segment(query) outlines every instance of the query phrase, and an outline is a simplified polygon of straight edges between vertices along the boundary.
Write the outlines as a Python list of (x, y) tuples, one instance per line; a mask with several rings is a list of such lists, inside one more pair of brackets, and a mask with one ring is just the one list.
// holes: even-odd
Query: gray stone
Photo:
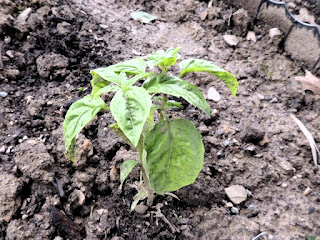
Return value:
[(148, 209), (148, 207), (147, 206), (143, 204), (138, 204), (140, 205), (137, 205), (134, 211), (137, 213), (142, 215), (145, 214)]
[(228, 140), (226, 140), (223, 142), (224, 146), (229, 146), (230, 145), (230, 141)]
[(291, 163), (284, 159), (276, 159), (276, 160), (278, 164), (281, 168), (282, 169), (283, 169), (286, 174), (290, 174), (294, 172), (295, 170)]
[(241, 203), (247, 199), (247, 192), (245, 188), (241, 185), (233, 185), (225, 189), (225, 192), (228, 197), (231, 201), (232, 203), (236, 204), (236, 205)]
[(235, 207), (232, 207), (231, 210), (231, 212), (235, 214), (239, 214), (239, 209)]
[(252, 204), (251, 203), (248, 207), (248, 208), (250, 211), (254, 211), (255, 210), (255, 206)]
[(238, 45), (239, 41), (235, 35), (224, 35), (223, 38), (226, 43), (231, 46), (236, 46)]

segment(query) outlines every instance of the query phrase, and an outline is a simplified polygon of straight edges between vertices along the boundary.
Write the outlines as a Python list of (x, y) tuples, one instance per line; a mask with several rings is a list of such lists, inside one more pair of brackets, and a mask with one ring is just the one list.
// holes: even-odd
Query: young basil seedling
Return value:
[[(120, 189), (128, 175), (137, 164), (140, 168), (141, 176), (139, 190), (131, 206), (132, 211), (139, 201), (147, 198), (148, 205), (152, 205), (154, 194), (163, 194), (177, 190), (194, 182), (203, 167), (204, 155), (204, 148), (201, 136), (191, 121), (184, 119), (172, 119), (167, 116), (166, 110), (174, 108), (182, 108), (181, 103), (168, 100), (168, 95), (181, 97), (210, 116), (210, 108), (201, 91), (194, 85), (182, 79), (184, 75), (190, 72), (207, 72), (222, 80), (230, 89), (233, 95), (237, 94), (238, 82), (234, 75), (216, 66), (210, 61), (195, 59), (189, 59), (179, 62), (180, 72), (179, 76), (167, 75), (168, 68), (176, 63), (180, 56), (178, 52), (180, 48), (161, 50), (143, 58), (137, 58), (110, 66), (106, 68), (100, 68), (90, 71), (93, 78), (91, 82), (93, 92), (72, 104), (66, 115), (63, 126), (65, 140), (66, 156), (76, 160), (75, 149), (76, 136), (94, 117), (101, 110), (110, 110), (116, 122), (109, 126), (129, 144), (139, 152), (139, 158), (135, 160), (129, 160), (122, 163), (120, 171)], [(99, 96), (107, 92), (116, 92), (109, 107)], [(159, 66), (162, 70), (161, 74), (146, 71), (148, 65), (149, 69)], [(157, 110), (161, 113), (158, 121), (154, 121), (154, 115)], [(142, 86), (134, 86), (135, 83), (144, 79)], [(161, 104), (154, 103), (160, 100)]]

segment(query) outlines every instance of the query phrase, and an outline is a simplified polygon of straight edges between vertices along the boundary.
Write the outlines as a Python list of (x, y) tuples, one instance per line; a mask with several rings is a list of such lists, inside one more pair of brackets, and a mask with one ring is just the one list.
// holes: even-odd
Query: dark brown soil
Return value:
[[(235, 24), (233, 15), (237, 10), (229, 7), (221, 1), (214, 1), (204, 22), (198, 16), (207, 6), (207, 1), (178, 0), (174, 1), (56, 0), (51, 1), (41, 0), (24, 1), (20, 0), (5, 0), (0, 3), (0, 92), (4, 92), (0, 101), (0, 238), (11, 240), (38, 239), (198, 239), (240, 240), (251, 239), (263, 232), (267, 233), (259, 239), (279, 240), (305, 239), (307, 235), (320, 237), (320, 181), (319, 168), (314, 166), (309, 143), (289, 115), (293, 114), (302, 121), (312, 134), (316, 142), (320, 143), (320, 96), (303, 92), (299, 83), (292, 76), (303, 75), (301, 63), (291, 60), (283, 49), (282, 38), (270, 40), (269, 33), (270, 27), (260, 20), (255, 26), (250, 19), (240, 26)], [(62, 125), (66, 111), (72, 103), (90, 92), (90, 69), (109, 65), (128, 59), (146, 55), (156, 50), (180, 46), (183, 58), (195, 57), (209, 60), (235, 74), (239, 80), (239, 94), (234, 98), (223, 83), (206, 74), (189, 74), (186, 79), (199, 86), (205, 95), (210, 87), (214, 86), (223, 98), (218, 102), (209, 101), (213, 114), (210, 119), (186, 103), (183, 111), (171, 114), (176, 117), (186, 117), (194, 122), (203, 136), (206, 151), (204, 168), (195, 183), (175, 192), (180, 201), (170, 196), (157, 196), (153, 206), (145, 211), (143, 201), (136, 212), (130, 213), (130, 205), (136, 192), (135, 184), (139, 179), (138, 170), (133, 171), (120, 193), (118, 171), (122, 162), (136, 157), (136, 153), (107, 127), (114, 122), (110, 113), (100, 113), (80, 134), (77, 141), (79, 159), (75, 164), (65, 158)], [(224, 189), (232, 185), (242, 185), (248, 192), (247, 200), (231, 208)], [(130, 12), (142, 10), (157, 16), (157, 20), (149, 24), (143, 24), (130, 18)], [(223, 34), (236, 34), (240, 42), (237, 47), (229, 47), (223, 39)], [(313, 14), (318, 14), (317, 6), (296, 0), (296, 7), (308, 7)], [(248, 30), (254, 30), (258, 42), (247, 41), (245, 37)], [(89, 150), (83, 150), (83, 143), (89, 141)], [(307, 188), (313, 189), (309, 194), (303, 194)], [(159, 218), (159, 208), (164, 216)], [(319, 24), (319, 15), (314, 16)]]

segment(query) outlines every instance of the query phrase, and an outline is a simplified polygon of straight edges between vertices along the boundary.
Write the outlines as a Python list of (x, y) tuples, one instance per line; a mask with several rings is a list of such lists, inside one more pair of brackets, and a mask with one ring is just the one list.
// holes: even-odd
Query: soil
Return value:
[[(211, 239), (252, 239), (260, 233), (266, 232), (260, 239), (304, 239), (308, 236), (320, 236), (320, 181), (319, 168), (314, 166), (309, 143), (290, 116), (292, 114), (302, 121), (313, 135), (316, 142), (320, 143), (320, 96), (302, 90), (300, 83), (294, 80), (292, 76), (303, 75), (303, 65), (287, 56), (280, 38), (269, 39), (270, 27), (262, 21), (253, 24), (244, 11), (233, 21), (233, 14), (237, 11), (221, 1), (214, 1), (204, 21), (198, 15), (207, 7), (208, 1), (176, 0), (139, 1), (91, 0), (34, 0), (30, 1), (14, 0), (0, 1), (0, 93), (0, 100), (0, 238), (9, 240), (36, 239)], [(188, 74), (185, 79), (195, 84), (205, 93), (214, 85), (223, 98), (217, 103), (209, 100), (213, 116), (209, 118), (185, 102), (183, 112), (172, 112), (172, 117), (185, 117), (192, 120), (202, 134), (206, 152), (204, 168), (195, 183), (175, 192), (180, 201), (171, 196), (156, 196), (154, 206), (147, 209), (143, 201), (134, 212), (130, 213), (130, 205), (136, 192), (135, 183), (140, 179), (137, 168), (129, 177), (123, 187), (123, 191), (119, 191), (119, 169), (122, 161), (136, 158), (136, 153), (107, 127), (114, 122), (110, 113), (100, 113), (80, 134), (77, 141), (78, 160), (75, 164), (65, 158), (62, 125), (66, 111), (72, 103), (90, 92), (90, 69), (109, 65), (128, 59), (146, 55), (156, 50), (182, 46), (181, 55), (185, 58), (193, 57), (209, 60), (235, 74), (239, 81), (238, 97), (233, 97), (223, 83), (206, 74)], [(245, 201), (232, 207), (224, 189), (233, 185), (243, 185), (248, 195)], [(157, 20), (149, 24), (143, 24), (130, 18), (130, 12), (142, 10), (157, 16)], [(295, 0), (296, 7), (307, 7), (314, 15), (318, 24), (320, 19), (316, 6), (306, 2)], [(224, 34), (236, 34), (240, 43), (236, 46), (228, 46), (223, 39)], [(254, 30), (258, 42), (247, 41), (245, 37), (248, 30)], [(110, 96), (105, 95), (106, 102), (110, 102)], [(311, 193), (303, 194), (310, 187)]]

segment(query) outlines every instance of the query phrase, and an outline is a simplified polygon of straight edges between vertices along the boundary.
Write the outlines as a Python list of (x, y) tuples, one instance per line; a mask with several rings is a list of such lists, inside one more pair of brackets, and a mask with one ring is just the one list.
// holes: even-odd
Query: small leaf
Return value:
[(308, 235), (306, 237), (307, 240), (317, 240), (317, 237)]
[(134, 200), (132, 204), (131, 205), (130, 210), (131, 212), (134, 211), (134, 210), (139, 202), (139, 201), (143, 200), (148, 197), (148, 195), (146, 191), (144, 191), (140, 190), (134, 197)]
[(66, 115), (63, 125), (64, 134), (65, 142), (66, 155), (72, 157), (72, 160), (75, 161), (75, 139), (77, 134), (82, 130), (84, 126), (88, 124), (101, 109), (106, 109), (107, 107), (104, 101), (100, 98), (93, 99), (93, 95), (89, 95), (73, 103), (70, 107)]
[(147, 73), (142, 73), (138, 74), (131, 78), (130, 78), (126, 84), (129, 86), (133, 85), (135, 83), (140, 80), (148, 77), (152, 75), (155, 75), (155, 73), (151, 73), (149, 72)]
[(294, 77), (294, 79), (299, 81), (302, 83), (302, 87), (305, 92), (305, 90), (309, 90), (311, 91), (315, 94), (319, 94), (320, 92), (320, 78), (318, 78), (311, 73), (310, 71), (306, 70), (305, 76), (300, 76)]
[(109, 85), (107, 86), (106, 86), (97, 90), (94, 96), (94, 98), (96, 98), (100, 96), (100, 95), (104, 93), (114, 91), (118, 91), (122, 89), (119, 86), (115, 85)]
[(202, 110), (210, 117), (210, 108), (204, 97), (202, 93), (196, 86), (189, 83), (177, 77), (160, 74), (147, 81), (142, 86), (150, 93), (163, 93), (172, 95), (178, 97), (182, 97), (190, 103), (196, 107)]
[(145, 166), (151, 185), (154, 191), (159, 194), (163, 194), (166, 192), (175, 191), (194, 182), (203, 166), (204, 154), (204, 148), (200, 134), (192, 123), (185, 119), (177, 119), (173, 120), (159, 122), (154, 128), (154, 129), (148, 132), (145, 139), (145, 149), (147, 153)]
[(113, 71), (117, 73), (125, 72), (128, 75), (136, 75), (140, 73), (145, 73), (146, 67), (147, 66), (145, 61), (141, 58), (137, 58), (129, 60), (113, 65), (109, 66), (108, 69)]
[(149, 115), (152, 105), (151, 97), (146, 90), (140, 87), (130, 86), (125, 91), (123, 90), (118, 91), (113, 98), (110, 105), (111, 111), (113, 116), (119, 125), (120, 128), (132, 143), (136, 147), (138, 143), (145, 123)]
[(180, 58), (180, 54), (178, 54), (178, 51), (182, 48), (180, 47), (174, 49), (172, 48), (168, 49), (167, 51), (161, 50), (158, 51), (151, 54), (152, 55), (147, 56), (147, 63), (150, 68), (152, 68), (156, 66), (167, 67), (168, 67), (175, 64), (178, 58), (179, 59)]
[(131, 16), (134, 20), (139, 21), (143, 23), (146, 23), (147, 24), (156, 19), (158, 18), (154, 16), (145, 12), (141, 11), (137, 11), (132, 13), (131, 12)]
[[(105, 81), (111, 82), (116, 84), (121, 85), (121, 83), (127, 79), (125, 75), (118, 74), (108, 68), (99, 68), (97, 69), (91, 70), (90, 72), (94, 78), (99, 79), (99, 81), (99, 82), (103, 82), (100, 79), (102, 79)], [(92, 81), (95, 83), (96, 83), (96, 80)], [(126, 79), (122, 79), (125, 77)]]
[(165, 108), (166, 109), (180, 108), (184, 108), (183, 107), (181, 103), (173, 100), (168, 100), (170, 101), (167, 101)]
[(179, 64), (181, 71), (179, 77), (181, 77), (185, 74), (191, 72), (207, 72), (217, 77), (225, 83), (229, 88), (234, 96), (236, 95), (238, 87), (238, 82), (235, 76), (234, 75), (219, 67), (213, 64), (212, 62), (204, 60), (194, 59), (188, 59), (179, 63)]
[(137, 161), (133, 160), (128, 160), (126, 161), (121, 164), (120, 171), (120, 181), (121, 183), (119, 188), (121, 191), (124, 182), (125, 180), (131, 172), (136, 165), (137, 163)]

